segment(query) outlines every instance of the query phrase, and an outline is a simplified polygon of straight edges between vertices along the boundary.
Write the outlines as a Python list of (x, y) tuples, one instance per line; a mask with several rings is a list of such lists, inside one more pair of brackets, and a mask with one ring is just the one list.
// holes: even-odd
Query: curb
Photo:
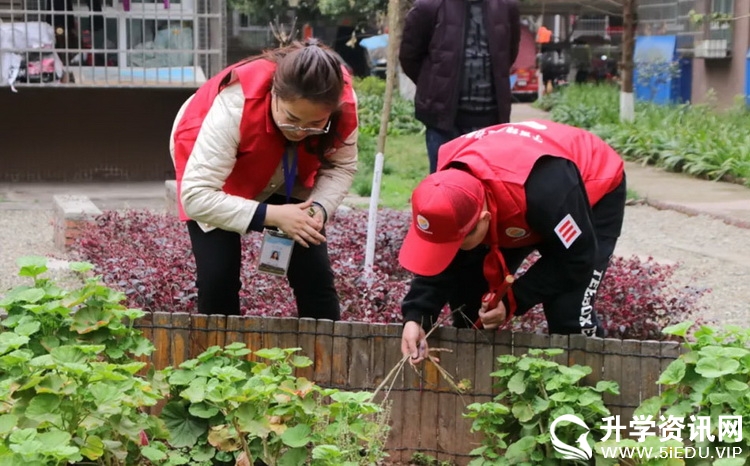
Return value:
[(670, 210), (691, 216), (695, 216), (704, 215), (722, 221), (726, 224), (740, 228), (746, 229), (750, 229), (750, 222), (748, 221), (740, 220), (723, 214), (719, 214), (685, 206), (685, 205), (673, 203), (665, 201), (661, 201), (645, 198), (640, 201), (644, 204), (659, 210)]

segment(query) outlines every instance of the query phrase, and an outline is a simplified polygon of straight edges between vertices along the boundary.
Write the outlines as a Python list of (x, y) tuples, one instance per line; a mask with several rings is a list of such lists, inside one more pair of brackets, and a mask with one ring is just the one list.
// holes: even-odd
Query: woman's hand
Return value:
[(327, 240), (319, 231), (323, 228), (321, 217), (323, 214), (317, 215), (311, 210), (312, 206), (312, 199), (299, 204), (268, 205), (266, 213), (266, 218), (265, 225), (278, 228), (295, 241), (304, 247), (309, 247), (309, 244), (319, 245)]
[(310, 208), (309, 212), (311, 216), (318, 221), (320, 226), (318, 229), (319, 232), (325, 224), (325, 213), (319, 205), (313, 204)]

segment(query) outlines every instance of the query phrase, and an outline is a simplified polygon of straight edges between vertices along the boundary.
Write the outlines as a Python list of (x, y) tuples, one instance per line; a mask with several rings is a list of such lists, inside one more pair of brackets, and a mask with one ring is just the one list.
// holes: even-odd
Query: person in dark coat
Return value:
[(510, 121), (511, 101), (510, 70), (518, 54), (521, 29), (517, 0), (416, 0), (406, 17), (404, 32), (399, 54), (400, 64), (405, 74), (416, 84), (415, 117), (426, 125), (426, 142), (431, 174), (436, 170), (438, 148), (444, 143), (463, 134), (485, 127)]

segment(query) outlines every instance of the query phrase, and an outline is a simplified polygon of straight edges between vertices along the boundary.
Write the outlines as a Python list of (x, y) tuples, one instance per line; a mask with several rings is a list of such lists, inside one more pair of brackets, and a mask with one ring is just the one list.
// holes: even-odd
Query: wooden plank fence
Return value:
[[(431, 347), (441, 347), (452, 351), (440, 353), (441, 365), (458, 380), (469, 379), (473, 385), (472, 392), (458, 396), (439, 374), (432, 364), (424, 364), (421, 377), (411, 370), (405, 370), (395, 383), (389, 397), (391, 401), (391, 432), (387, 446), (392, 462), (408, 462), (414, 452), (422, 452), (443, 460), (467, 464), (469, 452), (478, 445), (479, 438), (469, 432), (471, 422), (462, 416), (468, 403), (488, 401), (496, 394), (490, 374), (494, 369), (496, 357), (506, 354), (522, 355), (532, 348), (560, 348), (565, 352), (555, 360), (563, 365), (577, 364), (591, 366), (593, 371), (584, 381), (590, 385), (604, 379), (619, 383), (621, 395), (606, 395), (604, 401), (613, 414), (619, 414), (625, 425), (632, 417), (633, 410), (645, 399), (659, 393), (659, 386), (655, 383), (663, 369), (681, 353), (677, 342), (666, 342), (588, 338), (581, 335), (563, 336), (481, 331), (447, 327), (436, 330), (431, 337)], [(351, 390), (374, 390), (401, 359), (400, 344), (402, 326), (289, 318), (243, 317), (178, 313), (148, 313), (136, 325), (154, 342), (156, 349), (149, 361), (158, 369), (180, 363), (196, 356), (212, 345), (227, 345), (234, 342), (244, 342), (252, 350), (274, 347), (301, 347), (301, 353), (314, 361), (313, 366), (298, 370), (297, 375), (308, 377), (322, 386)]]

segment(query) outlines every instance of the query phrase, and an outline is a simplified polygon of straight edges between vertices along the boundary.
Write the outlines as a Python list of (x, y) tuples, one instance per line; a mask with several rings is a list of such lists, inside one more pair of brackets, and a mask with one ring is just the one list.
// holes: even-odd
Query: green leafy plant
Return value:
[[(354, 88), (357, 93), (359, 126), (359, 134), (374, 136), (378, 135), (380, 128), (381, 113), (384, 105), (385, 83), (383, 79), (375, 77), (357, 78), (354, 83)], [(424, 130), (423, 124), (414, 118), (414, 105), (412, 101), (403, 98), (396, 92), (393, 97), (388, 129), (388, 135), (421, 134)]]
[(692, 8), (688, 13), (689, 20), (692, 25), (699, 27), (707, 23), (728, 24), (737, 19), (730, 13), (724, 13), (715, 11), (707, 14), (702, 13), (698, 13)]
[[(597, 426), (609, 413), (602, 400), (602, 393), (619, 394), (619, 388), (615, 382), (601, 381), (594, 387), (581, 385), (582, 379), (592, 372), (590, 367), (576, 365), (567, 367), (550, 359), (563, 353), (558, 349), (531, 349), (526, 356), (503, 355), (497, 358), (498, 369), (491, 374), (496, 379), (500, 393), (490, 402), (470, 404), (465, 416), (473, 419), (472, 432), (481, 432), (483, 436), (482, 445), (469, 453), (476, 458), (469, 464), (474, 466), (537, 465), (559, 465), (562, 457), (551, 446), (550, 425), (556, 418), (568, 414), (575, 415), (589, 426)], [(558, 440), (574, 446), (580, 435), (579, 427), (561, 424), (555, 429)]]
[[(683, 426), (702, 417), (710, 428), (702, 438), (696, 438), (691, 446), (695, 448), (727, 450), (738, 446), (741, 454), (711, 462), (701, 458), (685, 461), (691, 466), (702, 466), (712, 464), (716, 466), (738, 466), (747, 464), (750, 453), (750, 430), (745, 422), (740, 421), (738, 426), (722, 423), (731, 416), (738, 416), (742, 419), (750, 418), (750, 329), (732, 326), (721, 329), (705, 326), (695, 329), (692, 321), (664, 328), (664, 333), (681, 338), (686, 351), (668, 366), (657, 381), (665, 387), (661, 395), (645, 400), (638, 409), (641, 413), (663, 421), (661, 417), (679, 420)], [(683, 437), (688, 438), (687, 426)], [(691, 337), (690, 330), (695, 330)], [(738, 435), (742, 438), (736, 442)]]
[(616, 86), (606, 85), (583, 84), (567, 86), (552, 95), (560, 95), (545, 105), (552, 105), (550, 116), (555, 121), (587, 129), (591, 129), (599, 125), (610, 124), (617, 124), (619, 120), (619, 94)]
[(455, 462), (446, 460), (441, 461), (434, 457), (430, 455), (421, 452), (417, 452), (412, 455), (410, 462), (410, 465), (417, 466), (455, 466)]
[[(387, 410), (372, 401), (372, 394), (365, 392), (348, 392), (321, 388), (305, 378), (294, 376), (294, 369), (310, 366), (310, 358), (294, 354), (300, 349), (262, 349), (252, 352), (241, 343), (232, 343), (224, 348), (212, 347), (194, 359), (184, 362), (177, 368), (167, 367), (163, 372), (170, 385), (172, 400), (164, 408), (162, 416), (171, 435), (170, 444), (191, 460), (191, 465), (232, 464), (241, 456), (252, 465), (257, 459), (270, 466), (307, 464), (310, 457), (315, 465), (362, 465), (376, 463), (386, 455), (383, 448), (387, 431)], [(148, 452), (155, 461), (167, 453), (163, 450)], [(259, 361), (248, 360), (251, 354)]]
[[(144, 313), (119, 304), (126, 296), (100, 284), (98, 277), (85, 279), (81, 287), (71, 291), (63, 290), (49, 279), (39, 276), (47, 271), (46, 259), (37, 257), (19, 258), (20, 275), (33, 279), (33, 285), (14, 288), (0, 302), (0, 306), (7, 314), (1, 319), (0, 348), (0, 465), (60, 465), (83, 460), (90, 464), (113, 465), (139, 464), (141, 447), (151, 440), (166, 437), (166, 431), (158, 419), (143, 412), (141, 408), (154, 405), (162, 397), (149, 381), (136, 375), (146, 365), (131, 358), (149, 355), (154, 346), (131, 324)], [(83, 274), (92, 268), (92, 264), (72, 263), (71, 269)]]
[[(556, 97), (545, 104), (552, 106), (551, 119), (560, 122), (588, 129), (600, 136), (625, 158), (647, 164), (651, 164), (698, 177), (741, 183), (750, 184), (750, 136), (745, 129), (750, 123), (750, 113), (743, 101), (725, 112), (718, 112), (712, 102), (716, 98), (706, 97), (709, 103), (700, 105), (678, 104), (661, 105), (640, 101), (636, 103), (637, 118), (632, 122), (619, 122), (618, 89), (611, 86), (570, 85), (552, 95)], [(669, 75), (672, 71), (664, 69), (663, 77)]]

